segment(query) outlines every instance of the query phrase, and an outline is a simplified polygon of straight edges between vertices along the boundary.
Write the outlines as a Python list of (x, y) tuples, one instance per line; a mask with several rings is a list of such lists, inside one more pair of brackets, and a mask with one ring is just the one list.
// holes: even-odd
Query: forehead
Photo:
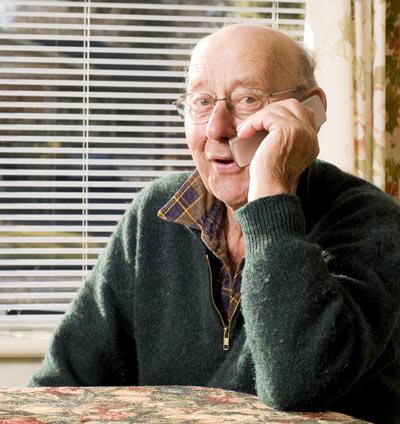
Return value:
[(224, 86), (239, 85), (265, 88), (272, 75), (272, 61), (268, 60), (268, 52), (257, 47), (245, 48), (243, 43), (234, 44), (228, 43), (222, 45), (217, 43), (205, 43), (198, 46), (193, 53), (188, 74), (188, 86), (190, 90), (201, 87), (205, 87), (213, 86), (213, 88)]
[(233, 88), (236, 86), (267, 88), (270, 83), (272, 73), (269, 70), (264, 61), (260, 61), (257, 57), (238, 62), (234, 61), (228, 62), (210, 62), (205, 59), (201, 64), (200, 62), (190, 66), (187, 81), (189, 89), (192, 90), (204, 87), (213, 88), (224, 88), (222, 87)]

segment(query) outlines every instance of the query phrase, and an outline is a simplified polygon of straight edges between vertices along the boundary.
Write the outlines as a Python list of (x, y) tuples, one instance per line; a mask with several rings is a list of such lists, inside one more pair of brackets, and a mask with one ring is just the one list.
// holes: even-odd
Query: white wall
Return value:
[(29, 378), (39, 367), (41, 363), (41, 358), (0, 358), (0, 387), (22, 387), (26, 386)]
[(0, 387), (23, 387), (27, 385), (27, 382), (31, 375), (39, 368), (49, 343), (51, 336), (51, 332), (47, 331), (0, 331)]

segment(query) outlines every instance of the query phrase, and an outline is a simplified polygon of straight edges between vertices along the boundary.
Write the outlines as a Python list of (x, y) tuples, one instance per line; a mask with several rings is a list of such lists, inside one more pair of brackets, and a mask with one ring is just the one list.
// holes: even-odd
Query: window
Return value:
[(183, 126), (170, 104), (184, 89), (184, 69), (195, 41), (224, 24), (249, 20), (285, 29), (301, 39), (303, 30), (304, 2), (296, 1), (173, 0), (135, 1), (112, 1), (0, 0), (0, 330), (53, 329), (94, 264), (119, 219), (137, 193), (153, 179), (169, 173), (192, 169), (192, 162), (185, 143)]

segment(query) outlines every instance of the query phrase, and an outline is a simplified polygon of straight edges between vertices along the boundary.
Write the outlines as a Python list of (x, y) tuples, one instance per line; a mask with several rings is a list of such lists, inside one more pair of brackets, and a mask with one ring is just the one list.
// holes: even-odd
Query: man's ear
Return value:
[(308, 97), (310, 97), (314, 95), (318, 95), (320, 98), (324, 106), (326, 112), (327, 108), (327, 101), (325, 93), (320, 87), (312, 87), (308, 92)]

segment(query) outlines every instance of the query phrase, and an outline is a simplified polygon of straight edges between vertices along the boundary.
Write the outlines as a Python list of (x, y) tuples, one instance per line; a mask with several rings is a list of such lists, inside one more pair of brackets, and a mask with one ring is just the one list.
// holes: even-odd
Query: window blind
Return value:
[(0, 0), (0, 329), (12, 330), (54, 328), (92, 268), (119, 219), (139, 191), (154, 179), (170, 173), (193, 169), (193, 165), (185, 143), (183, 126), (170, 103), (184, 90), (185, 69), (192, 48), (198, 40), (224, 24), (249, 21), (257, 22), (286, 30), (296, 38), (301, 38), (303, 33), (304, 1), (216, 1), (206, 0), (184, 1), (112, 1)]

